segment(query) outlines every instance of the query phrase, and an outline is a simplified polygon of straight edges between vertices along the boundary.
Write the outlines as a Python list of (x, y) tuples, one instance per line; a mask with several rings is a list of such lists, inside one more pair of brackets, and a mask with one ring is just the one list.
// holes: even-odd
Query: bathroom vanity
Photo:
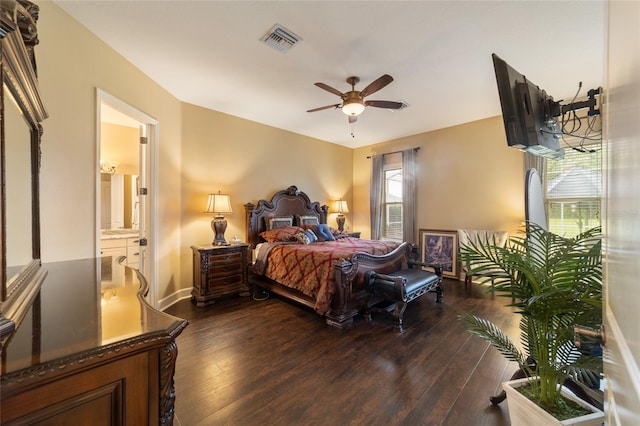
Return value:
[(101, 248), (100, 253), (101, 256), (110, 256), (116, 258), (121, 256), (125, 257), (124, 264), (135, 269), (139, 269), (141, 253), (140, 250), (140, 237), (137, 230), (131, 229), (119, 229), (115, 230), (102, 230), (100, 244)]

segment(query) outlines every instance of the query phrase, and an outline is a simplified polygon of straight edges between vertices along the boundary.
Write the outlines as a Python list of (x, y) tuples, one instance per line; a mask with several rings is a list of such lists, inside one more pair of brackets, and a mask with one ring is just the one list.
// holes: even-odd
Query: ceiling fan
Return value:
[(394, 80), (390, 75), (386, 74), (380, 77), (368, 85), (361, 91), (355, 91), (355, 85), (361, 80), (357, 77), (353, 76), (346, 78), (347, 83), (352, 87), (351, 91), (343, 93), (332, 87), (320, 82), (316, 82), (315, 85), (329, 92), (339, 96), (342, 100), (342, 103), (334, 104), (308, 110), (307, 112), (313, 112), (331, 108), (341, 108), (344, 113), (348, 116), (349, 123), (353, 123), (357, 121), (357, 116), (364, 111), (366, 106), (389, 109), (399, 109), (408, 106), (403, 102), (376, 100), (369, 100), (365, 101), (364, 98), (378, 91), (386, 86)]

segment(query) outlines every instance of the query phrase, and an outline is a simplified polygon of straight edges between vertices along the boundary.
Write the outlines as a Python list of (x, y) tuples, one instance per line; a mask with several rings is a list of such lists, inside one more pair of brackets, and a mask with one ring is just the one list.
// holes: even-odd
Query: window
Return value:
[(385, 165), (384, 170), (384, 183), (382, 216), (382, 239), (387, 239), (401, 241), (403, 240), (403, 220), (402, 187), (402, 169), (397, 163), (389, 166)]
[(413, 244), (416, 238), (415, 231), (416, 170), (415, 154), (418, 148), (411, 148), (391, 153), (372, 156), (372, 176), (370, 193), (371, 233), (372, 239), (392, 240), (400, 242), (405, 241)]
[(546, 205), (549, 222), (549, 231), (567, 237), (572, 237), (593, 227), (600, 226), (601, 219), (602, 162), (600, 144), (581, 146), (582, 152), (566, 148), (564, 160), (547, 160), (545, 177), (546, 185)]

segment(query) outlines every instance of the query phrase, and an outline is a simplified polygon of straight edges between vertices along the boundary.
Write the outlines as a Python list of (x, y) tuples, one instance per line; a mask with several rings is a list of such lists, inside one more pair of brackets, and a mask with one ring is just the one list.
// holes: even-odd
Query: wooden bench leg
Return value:
[(365, 312), (364, 310), (363, 315), (365, 319), (367, 322), (371, 322), (372, 320), (371, 309), (368, 307), (366, 307)]
[(393, 328), (395, 332), (399, 333), (403, 333), (403, 316), (407, 306), (407, 303), (403, 302), (396, 302), (394, 310), (392, 315), (394, 322)]

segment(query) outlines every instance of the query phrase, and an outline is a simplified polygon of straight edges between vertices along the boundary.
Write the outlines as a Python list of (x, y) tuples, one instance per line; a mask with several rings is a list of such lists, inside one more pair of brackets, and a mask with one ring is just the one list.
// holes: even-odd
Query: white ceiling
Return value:
[[(500, 108), (491, 56), (494, 52), (557, 100), (574, 98), (579, 82), (583, 82), (583, 92), (603, 85), (606, 1), (186, 1), (54, 0), (58, 5), (181, 101), (349, 147), (358, 147), (498, 115)], [(314, 82), (322, 82), (341, 91), (351, 90), (345, 80), (352, 75), (360, 77), (356, 90), (360, 90), (383, 74), (393, 75), (394, 82), (366, 99), (405, 101), (410, 107), (397, 111), (368, 107), (352, 127), (341, 110), (329, 109), (308, 114), (305, 110), (341, 102), (338, 97), (315, 86)], [(262, 43), (259, 39), (277, 22), (302, 38), (290, 51), (282, 53)]]

